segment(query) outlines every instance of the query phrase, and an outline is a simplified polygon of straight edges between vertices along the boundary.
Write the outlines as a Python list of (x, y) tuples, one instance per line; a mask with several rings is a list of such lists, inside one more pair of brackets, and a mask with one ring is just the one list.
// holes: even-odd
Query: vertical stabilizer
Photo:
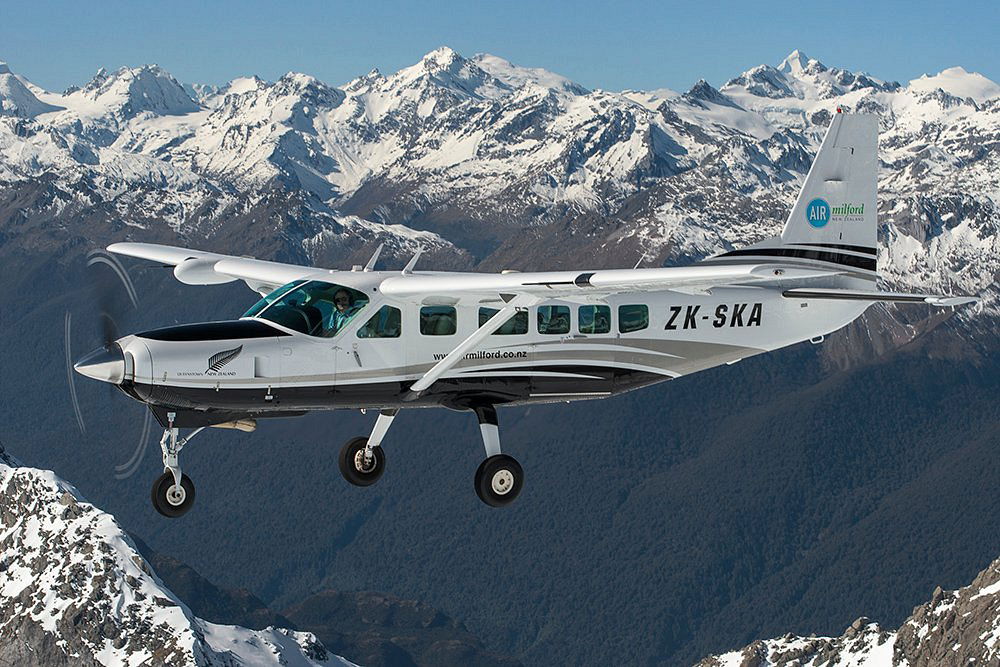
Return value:
[(874, 255), (877, 235), (877, 150), (878, 120), (875, 115), (842, 113), (838, 112), (833, 117), (831, 124), (781, 235), (781, 244), (856, 251)]

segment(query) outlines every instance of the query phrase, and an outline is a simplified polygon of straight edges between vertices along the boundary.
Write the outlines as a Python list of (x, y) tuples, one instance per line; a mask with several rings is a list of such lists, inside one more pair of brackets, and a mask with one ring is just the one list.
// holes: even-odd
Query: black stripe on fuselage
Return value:
[(260, 320), (247, 319), (241, 320), (197, 323), (162, 328), (139, 333), (138, 337), (152, 340), (178, 342), (229, 340), (289, 336), (290, 334), (271, 326)]
[(840, 253), (790, 248), (763, 248), (751, 249), (747, 248), (728, 252), (718, 256), (718, 258), (755, 256), (766, 257), (784, 257), (819, 261), (871, 271), (876, 271), (876, 259)]
[(821, 243), (798, 243), (791, 245), (810, 247), (829, 248), (865, 254), (870, 255), (874, 257), (877, 256), (877, 249), (871, 247), (852, 245)]
[[(562, 371), (581, 372), (602, 376), (593, 378), (571, 377), (456, 377), (440, 379), (414, 401), (403, 401), (412, 382), (382, 382), (245, 389), (204, 387), (184, 387), (131, 383), (121, 388), (132, 397), (153, 406), (175, 409), (179, 415), (188, 412), (200, 414), (199, 420), (191, 420), (204, 426), (205, 413), (216, 413), (227, 418), (263, 416), (267, 414), (355, 408), (408, 408), (440, 406), (459, 409), (464, 405), (478, 402), (498, 405), (552, 402), (554, 396), (583, 399), (586, 392), (604, 395), (616, 394), (671, 379), (663, 374), (612, 367), (569, 366), (558, 368)], [(177, 427), (188, 427), (187, 423), (178, 422)]]

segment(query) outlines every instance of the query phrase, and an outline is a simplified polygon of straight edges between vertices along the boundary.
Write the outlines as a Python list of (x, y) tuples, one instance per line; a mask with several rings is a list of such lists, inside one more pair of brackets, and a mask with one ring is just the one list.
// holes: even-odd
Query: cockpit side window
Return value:
[(285, 291), (251, 315), (257, 307), (248, 311), (248, 315), (271, 321), (298, 332), (313, 336), (329, 338), (339, 334), (368, 303), (369, 299), (364, 293), (349, 287), (319, 281), (299, 282), (299, 284)]
[(244, 314), (243, 317), (254, 317), (280, 297), (291, 290), (305, 282), (304, 280), (296, 280), (279, 287), (266, 295)]

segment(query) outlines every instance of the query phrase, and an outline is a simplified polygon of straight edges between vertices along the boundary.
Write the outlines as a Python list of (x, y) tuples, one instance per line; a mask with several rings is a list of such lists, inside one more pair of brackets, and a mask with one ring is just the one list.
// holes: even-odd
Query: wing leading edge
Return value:
[(322, 269), (281, 263), (155, 244), (122, 242), (107, 246), (109, 252), (174, 266), (174, 275), (180, 282), (191, 285), (212, 285), (242, 280), (255, 291), (266, 294), (284, 284), (314, 274)]

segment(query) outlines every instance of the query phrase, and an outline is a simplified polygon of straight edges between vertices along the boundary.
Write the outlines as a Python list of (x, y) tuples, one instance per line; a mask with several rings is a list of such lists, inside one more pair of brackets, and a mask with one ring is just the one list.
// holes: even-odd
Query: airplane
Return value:
[[(164, 430), (160, 442), (164, 471), (150, 493), (156, 511), (171, 518), (185, 514), (194, 502), (194, 485), (180, 467), (179, 454), (192, 437), (209, 426), (253, 431), (259, 418), (297, 416), (318, 410), (357, 409), (379, 411), (370, 435), (350, 439), (339, 451), (339, 468), (348, 483), (368, 487), (381, 477), (387, 464), (382, 441), (400, 410), (441, 407), (475, 413), (486, 454), (473, 479), (480, 500), (493, 507), (509, 505), (523, 489), (524, 473), (517, 460), (501, 451), (497, 407), (605, 398), (809, 340), (815, 342), (856, 319), (876, 302), (952, 307), (978, 302), (976, 297), (897, 293), (877, 289), (877, 116), (836, 112), (780, 236), (681, 267), (488, 273), (416, 271), (417, 254), (401, 271), (375, 271), (379, 250), (366, 265), (346, 271), (294, 265), (153, 244), (126, 242), (110, 244), (108, 252), (169, 265), (180, 283), (208, 286), (241, 280), (262, 297), (238, 320), (187, 324), (127, 335), (79, 360), (74, 367), (80, 374), (115, 385), (132, 398), (147, 405)], [(182, 438), (179, 429), (195, 429)]]

